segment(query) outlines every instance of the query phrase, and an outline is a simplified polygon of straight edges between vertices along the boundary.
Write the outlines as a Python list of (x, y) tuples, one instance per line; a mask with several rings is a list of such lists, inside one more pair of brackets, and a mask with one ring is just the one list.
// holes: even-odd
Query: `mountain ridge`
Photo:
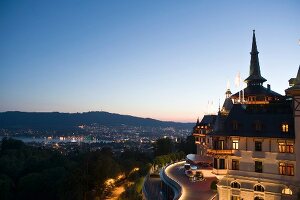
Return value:
[(97, 123), (101, 125), (112, 126), (117, 126), (122, 124), (136, 126), (159, 127), (166, 127), (189, 128), (191, 129), (194, 123), (190, 123), (167, 121), (163, 121), (151, 118), (146, 118), (129, 115), (125, 115), (116, 113), (112, 113), (104, 111), (93, 111), (78, 113), (48, 112), (33, 112), (11, 111), (7, 111), (5, 112), (0, 112), (0, 128), (9, 129), (60, 129), (58, 130), (72, 129), (76, 128), (80, 125)]

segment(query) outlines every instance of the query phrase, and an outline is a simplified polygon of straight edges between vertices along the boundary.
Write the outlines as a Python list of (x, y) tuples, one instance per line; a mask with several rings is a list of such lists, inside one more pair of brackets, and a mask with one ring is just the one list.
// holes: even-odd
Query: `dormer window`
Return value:
[(262, 123), (259, 121), (255, 121), (255, 131), (261, 131), (262, 129)]
[(233, 126), (232, 129), (234, 130), (238, 130), (238, 122), (235, 120), (234, 119), (232, 126)]
[(282, 131), (282, 132), (287, 133), (289, 130), (289, 125), (287, 123), (283, 123), (281, 127)]

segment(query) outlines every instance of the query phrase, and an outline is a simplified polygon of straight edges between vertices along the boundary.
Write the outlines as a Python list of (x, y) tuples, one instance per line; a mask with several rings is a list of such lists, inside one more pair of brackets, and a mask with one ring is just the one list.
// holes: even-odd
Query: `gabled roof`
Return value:
[(206, 125), (210, 124), (213, 125), (214, 124), (216, 119), (216, 115), (204, 115), (204, 116), (201, 121), (200, 124), (201, 125)]
[[(275, 92), (270, 89), (263, 87), (265, 86), (259, 85), (248, 85), (244, 90), (244, 95), (245, 97), (252, 96), (262, 96), (279, 97), (284, 97), (280, 94)], [(239, 92), (238, 92), (234, 94), (230, 97), (237, 97), (239, 96)], [(242, 93), (242, 89), (240, 92), (241, 93)]]
[(299, 65), (298, 74), (297, 72), (297, 77), (292, 80), (292, 82), (290, 79), (290, 84), (292, 84), (292, 87), (289, 88), (285, 90), (287, 95), (292, 95), (292, 94), (296, 95), (300, 95), (300, 67)]
[(233, 106), (233, 103), (231, 98), (226, 98), (223, 104), (222, 109), (223, 110), (226, 112), (229, 112)]
[[(282, 138), (295, 138), (293, 114), (292, 109), (292, 102), (289, 100), (285, 100), (279, 102), (262, 105), (254, 105), (238, 104), (234, 104), (232, 109), (227, 117), (222, 116), (220, 119), (221, 123), (223, 120), (223, 126), (219, 127), (215, 127), (211, 135), (224, 136), (231, 136), (254, 137)], [(289, 132), (285, 133), (281, 131), (281, 127), (283, 123), (289, 124)], [(261, 125), (261, 130), (257, 131), (254, 124), (259, 122)], [(238, 129), (236, 130), (233, 129), (233, 123), (238, 123)], [(219, 119), (216, 120), (219, 121)]]

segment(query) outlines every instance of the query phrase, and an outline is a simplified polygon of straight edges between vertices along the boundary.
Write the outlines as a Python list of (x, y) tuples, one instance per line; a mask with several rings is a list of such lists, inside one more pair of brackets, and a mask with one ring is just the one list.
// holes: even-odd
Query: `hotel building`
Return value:
[(198, 154), (204, 153), (213, 157), (213, 172), (219, 179), (217, 186), (219, 200), (293, 200), (300, 199), (300, 67), (296, 78), (290, 79), (290, 87), (286, 91), (286, 95), (284, 96), (271, 90), (270, 85), (262, 86), (266, 79), (261, 75), (255, 34), (253, 30), (253, 37), (251, 53), (250, 70), (249, 77), (245, 79), (247, 87), (233, 95), (229, 89), (226, 92), (226, 98), (222, 107), (215, 117), (205, 116), (201, 122), (198, 121), (193, 132), (197, 146)]

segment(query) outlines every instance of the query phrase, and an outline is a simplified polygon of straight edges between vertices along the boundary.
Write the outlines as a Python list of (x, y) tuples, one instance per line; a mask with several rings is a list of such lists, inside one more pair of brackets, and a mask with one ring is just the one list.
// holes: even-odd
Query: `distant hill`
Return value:
[(122, 115), (113, 113), (105, 112), (95, 112), (73, 113), (46, 112), (29, 112), (9, 111), (7, 112), (0, 112), (0, 128), (11, 129), (35, 129), (40, 130), (44, 129), (51, 130), (58, 130), (75, 129), (80, 125), (87, 124), (91, 124), (95, 123), (108, 126), (116, 126), (124, 124), (134, 126), (161, 127), (169, 127), (184, 128), (191, 129), (195, 123), (183, 123), (167, 121), (161, 121), (149, 118), (144, 118), (127, 115)]

